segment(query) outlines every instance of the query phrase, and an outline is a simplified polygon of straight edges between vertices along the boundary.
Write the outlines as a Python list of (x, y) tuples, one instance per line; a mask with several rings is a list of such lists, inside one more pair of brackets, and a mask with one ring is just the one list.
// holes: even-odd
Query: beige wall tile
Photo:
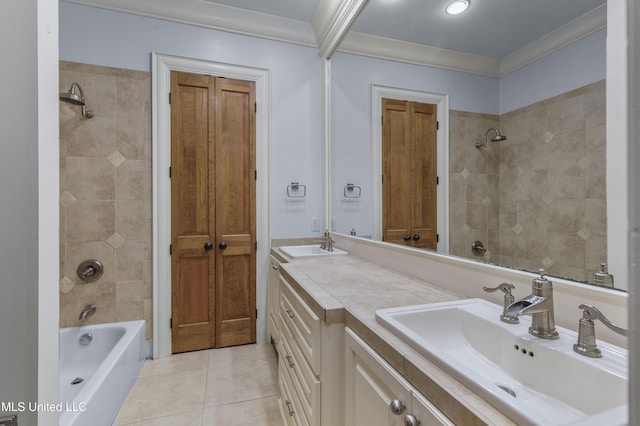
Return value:
[[(67, 294), (61, 294), (61, 326), (140, 319), (147, 319), (147, 337), (151, 338), (152, 295), (151, 236), (151, 130), (150, 73), (61, 61), (60, 66), (60, 90), (67, 90), (75, 80), (83, 87), (88, 109), (95, 112), (95, 118), (88, 119), (81, 116), (79, 107), (60, 104), (61, 192), (68, 191), (76, 200), (61, 207), (61, 280), (65, 275), (75, 283), (80, 281), (75, 272), (79, 263), (88, 258), (96, 258), (105, 265), (105, 274), (100, 280), (87, 286), (78, 284)], [(77, 319), (81, 309), (88, 303), (95, 303), (98, 310), (89, 320), (82, 322)], [(113, 154), (122, 159), (114, 165), (108, 160)]]

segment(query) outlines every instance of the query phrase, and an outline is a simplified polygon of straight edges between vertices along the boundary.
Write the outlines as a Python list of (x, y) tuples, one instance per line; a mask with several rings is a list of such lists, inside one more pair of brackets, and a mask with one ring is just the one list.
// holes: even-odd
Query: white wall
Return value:
[[(270, 70), (271, 120), (270, 134), (271, 154), (271, 238), (304, 237), (315, 235), (310, 230), (312, 217), (322, 218), (321, 127), (321, 61), (316, 49), (229, 33), (198, 27), (61, 2), (60, 7), (60, 60), (146, 71), (150, 71), (150, 53), (154, 52)], [(303, 200), (289, 200), (286, 195), (286, 188), (293, 180), (307, 185), (307, 197)], [(84, 94), (90, 99), (91, 93)]]
[(501, 77), (499, 81), (499, 113), (504, 114), (514, 110), (587, 85), (606, 79), (606, 28), (594, 33), (509, 74)]
[[(6, 83), (2, 89), (8, 101), (0, 103), (0, 121), (3, 154), (0, 160), (0, 218), (0, 391), (0, 401), (6, 403), (26, 403), (32, 401), (56, 403), (58, 386), (57, 371), (58, 355), (57, 306), (58, 254), (57, 250), (58, 216), (57, 189), (58, 175), (57, 58), (57, 2), (49, 0), (6, 0), (0, 4), (0, 52), (5, 59), (0, 70), (0, 78)], [(57, 413), (41, 413), (27, 410), (19, 413), (19, 425), (52, 424), (57, 423)], [(48, 186), (43, 180), (53, 180), (52, 186)], [(40, 106), (48, 110), (46, 116)], [(41, 250), (51, 249), (50, 253)]]

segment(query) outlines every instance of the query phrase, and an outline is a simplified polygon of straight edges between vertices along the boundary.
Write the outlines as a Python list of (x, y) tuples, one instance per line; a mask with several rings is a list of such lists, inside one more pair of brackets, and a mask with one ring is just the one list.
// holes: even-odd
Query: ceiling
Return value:
[[(369, 0), (351, 29), (358, 32), (399, 40), (501, 59), (606, 2), (605, 0), (471, 0), (471, 7), (464, 13), (455, 17), (445, 14), (445, 7), (452, 0)], [(212, 2), (311, 23), (319, 0), (207, 0)]]

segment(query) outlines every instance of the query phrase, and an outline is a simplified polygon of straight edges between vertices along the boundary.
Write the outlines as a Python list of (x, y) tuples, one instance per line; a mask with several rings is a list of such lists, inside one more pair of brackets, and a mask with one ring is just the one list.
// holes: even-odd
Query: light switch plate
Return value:
[(314, 232), (319, 232), (320, 230), (320, 218), (318, 217), (312, 217), (311, 220), (311, 231)]

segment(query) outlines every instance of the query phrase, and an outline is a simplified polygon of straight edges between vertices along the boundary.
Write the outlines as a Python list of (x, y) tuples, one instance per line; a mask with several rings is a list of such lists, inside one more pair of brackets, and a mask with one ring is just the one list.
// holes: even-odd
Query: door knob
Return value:
[(413, 240), (416, 241), (420, 240), (420, 236), (418, 234), (414, 234), (413, 236)]
[(403, 238), (404, 241), (409, 241), (411, 240), (411, 236), (409, 235), (404, 235)]
[(213, 246), (214, 245), (210, 242), (206, 242), (204, 245), (204, 249), (207, 251), (211, 250)]
[(225, 242), (220, 242), (218, 246), (219, 248), (219, 249), (223, 250), (227, 248), (227, 243)]

